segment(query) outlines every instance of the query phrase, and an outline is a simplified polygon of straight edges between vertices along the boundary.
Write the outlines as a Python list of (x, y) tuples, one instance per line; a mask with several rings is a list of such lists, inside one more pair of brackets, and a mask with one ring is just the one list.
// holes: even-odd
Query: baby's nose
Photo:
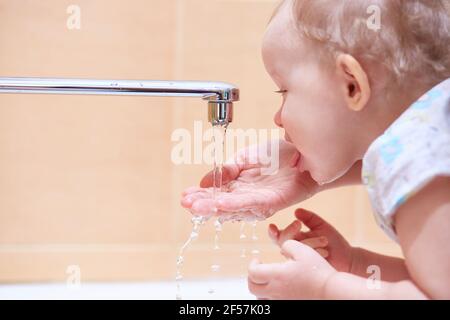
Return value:
[(281, 108), (275, 113), (274, 118), (274, 122), (278, 127), (283, 128), (283, 126), (281, 120)]

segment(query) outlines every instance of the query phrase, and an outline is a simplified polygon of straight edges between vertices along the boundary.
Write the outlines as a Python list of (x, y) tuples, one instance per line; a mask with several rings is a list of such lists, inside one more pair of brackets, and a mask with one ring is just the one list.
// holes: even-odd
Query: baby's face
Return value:
[(314, 47), (310, 42), (303, 39), (294, 29), (292, 24), (291, 1), (285, 1), (269, 25), (263, 40), (262, 49), (263, 60), (267, 71), (280, 91), (284, 91), (281, 105), (274, 118), (276, 124), (285, 129), (286, 139), (294, 144), (302, 156), (298, 166), (300, 171), (309, 171), (312, 177), (319, 183), (325, 183), (334, 180), (342, 175), (351, 167), (358, 157), (356, 138), (357, 134), (357, 124), (356, 113), (347, 108), (344, 97), (335, 68), (321, 66), (314, 52)]

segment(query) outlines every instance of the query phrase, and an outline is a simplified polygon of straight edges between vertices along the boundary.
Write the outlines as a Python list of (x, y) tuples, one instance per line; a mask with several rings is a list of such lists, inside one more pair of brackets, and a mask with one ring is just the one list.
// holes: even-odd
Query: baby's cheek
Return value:
[(299, 147), (300, 142), (304, 142), (302, 141), (307, 138), (303, 133), (302, 130), (300, 123), (296, 122), (295, 119), (291, 118), (286, 118), (286, 119), (283, 123), (283, 128), (285, 129), (285, 133), (289, 136), (290, 140), (297, 146), (295, 147)]
[(291, 110), (287, 109), (285, 112), (283, 109), (282, 118), (283, 126), (287, 133), (295, 143), (303, 145), (308, 143), (307, 142), (311, 137), (312, 131), (308, 128), (313, 127), (309, 121), (307, 116), (302, 114), (300, 110)]

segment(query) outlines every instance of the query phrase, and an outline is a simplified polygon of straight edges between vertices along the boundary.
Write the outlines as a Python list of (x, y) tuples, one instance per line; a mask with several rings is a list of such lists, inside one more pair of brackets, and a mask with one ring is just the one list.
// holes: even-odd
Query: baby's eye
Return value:
[(288, 91), (286, 90), (278, 90), (274, 92), (277, 93), (283, 95)]

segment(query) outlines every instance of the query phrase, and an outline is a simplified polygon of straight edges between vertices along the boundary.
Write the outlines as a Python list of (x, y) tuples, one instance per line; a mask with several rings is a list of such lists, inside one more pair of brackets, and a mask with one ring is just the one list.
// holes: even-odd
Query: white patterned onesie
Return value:
[(450, 176), (450, 78), (439, 84), (429, 91), (413, 104), (380, 136), (370, 145), (363, 159), (362, 180), (367, 188), (377, 223), (391, 238), (397, 241), (393, 216), (400, 205), (437, 176)]

